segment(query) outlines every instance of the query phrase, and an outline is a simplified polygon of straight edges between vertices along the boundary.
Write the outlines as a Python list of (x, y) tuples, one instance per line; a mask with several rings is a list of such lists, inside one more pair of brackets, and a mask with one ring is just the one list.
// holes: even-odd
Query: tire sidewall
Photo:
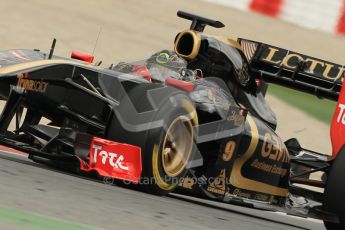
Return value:
[[(177, 94), (173, 96), (175, 106), (171, 108), (170, 103), (164, 103), (159, 109), (155, 118), (155, 120), (162, 119), (164, 124), (162, 128), (153, 129), (148, 132), (146, 143), (146, 147), (143, 156), (143, 174), (142, 181), (144, 185), (146, 182), (153, 183), (149, 186), (145, 186), (149, 192), (162, 195), (166, 194), (174, 190), (177, 186), (180, 180), (187, 172), (186, 167), (178, 176), (174, 177), (168, 176), (164, 170), (162, 163), (163, 143), (167, 131), (172, 122), (179, 116), (187, 116), (191, 120), (193, 127), (194, 138), (195, 137), (197, 121), (195, 117), (196, 113), (193, 104), (187, 96), (183, 94)], [(191, 158), (193, 155), (193, 151), (190, 156)]]

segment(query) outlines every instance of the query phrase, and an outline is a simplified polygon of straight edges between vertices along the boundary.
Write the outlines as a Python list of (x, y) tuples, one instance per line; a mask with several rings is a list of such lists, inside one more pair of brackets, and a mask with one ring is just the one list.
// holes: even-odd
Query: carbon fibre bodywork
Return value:
[[(153, 108), (145, 113), (138, 113), (126, 93), (137, 84), (148, 84), (148, 82), (138, 77), (70, 60), (59, 58), (44, 60), (44, 54), (37, 51), (21, 50), (5, 51), (2, 55), (15, 53), (28, 60), (5, 67), (0, 71), (1, 79), (2, 96), (8, 99), (0, 125), (2, 131), (6, 134), (9, 118), (17, 111), (10, 107), (16, 106), (27, 108), (26, 116), (23, 124), (15, 132), (28, 134), (32, 137), (44, 143), (45, 154), (49, 154), (48, 145), (52, 150), (56, 148), (50, 139), (43, 141), (34, 127), (41, 116), (49, 119), (52, 124), (62, 129), (71, 129), (77, 133), (83, 133), (126, 143), (127, 138), (120, 135), (112, 135), (118, 131), (112, 129), (112, 119), (120, 120), (123, 129), (135, 131), (141, 136), (143, 131), (151, 129), (155, 126), (161, 126), (160, 121), (152, 121), (155, 105), (159, 104), (159, 99), (164, 98), (176, 91), (170, 86), (162, 85), (154, 90), (148, 91), (150, 100)], [(283, 198), (287, 197), (289, 160), (286, 148), (271, 128), (261, 119), (256, 117), (240, 106), (229, 90), (222, 80), (215, 78), (194, 81), (194, 90), (189, 94), (197, 109), (200, 122), (198, 128), (197, 145), (214, 144), (213, 153), (205, 153), (202, 148), (200, 151), (210, 178), (215, 177), (223, 170), (229, 188), (223, 190), (223, 194), (240, 188), (255, 192), (250, 198), (254, 198), (256, 193), (269, 194), (268, 199), (272, 196)], [(50, 153), (56, 157), (79, 154), (74, 149), (74, 140), (64, 140), (66, 146), (60, 148), (71, 148), (62, 154)], [(219, 146), (229, 149), (231, 156), (227, 159), (220, 154), (223, 150)], [(99, 94), (92, 90), (88, 84), (79, 76), (85, 76), (90, 83), (96, 88)], [(212, 164), (208, 162), (208, 154), (212, 154), (211, 158), (220, 158)], [(11, 100), (16, 94), (19, 99), (12, 105)], [(209, 189), (211, 193), (219, 194), (219, 190)], [(276, 167), (273, 174), (269, 171), (272, 166)], [(257, 188), (256, 183), (264, 185)], [(213, 95), (208, 95), (212, 88)]]

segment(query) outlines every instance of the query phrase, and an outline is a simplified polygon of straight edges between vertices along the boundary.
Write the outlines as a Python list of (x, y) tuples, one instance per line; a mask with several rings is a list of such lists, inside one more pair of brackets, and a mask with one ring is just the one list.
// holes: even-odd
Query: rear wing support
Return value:
[(251, 71), (254, 76), (270, 83), (273, 83), (315, 95), (320, 98), (326, 98), (332, 100), (337, 101), (339, 96), (344, 76), (345, 69), (345, 65), (340, 65), (287, 50), (281, 48), (258, 42), (244, 39), (239, 39), (239, 42), (250, 64)]

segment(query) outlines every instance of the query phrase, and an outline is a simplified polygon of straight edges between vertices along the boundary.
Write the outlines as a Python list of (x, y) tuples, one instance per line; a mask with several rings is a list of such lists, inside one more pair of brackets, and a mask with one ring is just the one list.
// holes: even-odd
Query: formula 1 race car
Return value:
[[(0, 116), (0, 144), (28, 153), (30, 159), (36, 162), (74, 168), (88, 172), (93, 171), (102, 176), (132, 183), (138, 188), (150, 193), (160, 195), (176, 192), (259, 209), (280, 211), (293, 215), (323, 219), (327, 229), (345, 229), (345, 200), (341, 198), (345, 191), (345, 89), (342, 85), (345, 67), (339, 65), (262, 43), (245, 39), (234, 40), (224, 37), (208, 35), (203, 32), (206, 25), (218, 28), (225, 27), (221, 22), (179, 11), (177, 15), (192, 22), (190, 29), (178, 33), (175, 39), (174, 50), (163, 50), (142, 61), (118, 64), (105, 67), (93, 63), (94, 56), (74, 51), (70, 59), (54, 56), (55, 39), (49, 54), (36, 50), (10, 50), (0, 52), (0, 96), (6, 103)], [(331, 128), (333, 151), (329, 156), (302, 148), (295, 138), (283, 142), (275, 132), (277, 123), (275, 115), (264, 98), (268, 83), (273, 83), (338, 101)], [(319, 180), (309, 180), (309, 174), (320, 171), (325, 175)], [(324, 194), (295, 185), (306, 185), (325, 189)]]

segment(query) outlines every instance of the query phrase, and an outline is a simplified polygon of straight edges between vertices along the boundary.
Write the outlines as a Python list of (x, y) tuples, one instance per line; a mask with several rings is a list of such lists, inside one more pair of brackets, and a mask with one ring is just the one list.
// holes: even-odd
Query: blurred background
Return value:
[[(57, 38), (56, 54), (68, 57), (73, 49), (94, 54), (96, 62), (102, 60), (105, 66), (116, 62), (142, 59), (161, 49), (172, 48), (174, 39), (176, 34), (189, 26), (189, 22), (176, 17), (176, 11), (180, 9), (222, 21), (227, 26), (221, 29), (207, 28), (206, 33), (225, 35), (234, 38), (241, 37), (263, 42), (341, 64), (345, 62), (345, 50), (342, 19), (343, 9), (343, 0), (310, 0), (306, 1), (290, 0), (224, 0), (190, 1), (176, 0), (172, 1), (160, 0), (148, 0), (144, 1), (136, 0), (127, 1), (103, 0), (96, 1), (74, 0), (47, 1), (41, 0), (19, 1), (13, 0), (9, 1), (0, 0), (0, 28), (1, 38), (0, 49), (21, 48), (48, 50), (53, 38)], [(297, 92), (274, 86), (269, 91), (274, 97), (268, 97), (278, 118), (278, 132), (286, 139), (293, 137), (299, 138), (303, 146), (325, 153), (330, 153), (329, 124), (335, 104), (324, 100), (318, 100), (311, 96), (305, 96)]]
[[(128, 1), (120, 0), (61, 0), (57, 1), (35, 0), (0, 0), (0, 50), (15, 48), (41, 49), (48, 52), (53, 38), (57, 39), (55, 55), (70, 56), (72, 49), (95, 54), (95, 61), (103, 61), (104, 66), (121, 61), (129, 61), (143, 59), (161, 49), (172, 49), (175, 36), (178, 32), (189, 27), (189, 22), (176, 16), (177, 10), (183, 10), (221, 21), (227, 26), (221, 29), (206, 28), (206, 33), (227, 36), (235, 39), (241, 37), (259, 41), (340, 64), (345, 64), (345, 29), (344, 8), (345, 4), (343, 0), (310, 0), (306, 1), (294, 0), (197, 0), (190, 1), (180, 0), (132, 0)], [(320, 100), (314, 97), (276, 86), (270, 86), (267, 97), (278, 118), (278, 132), (285, 140), (294, 137), (299, 139), (303, 147), (328, 154), (332, 151), (329, 138), (329, 123), (335, 108), (335, 103), (325, 100)]]

